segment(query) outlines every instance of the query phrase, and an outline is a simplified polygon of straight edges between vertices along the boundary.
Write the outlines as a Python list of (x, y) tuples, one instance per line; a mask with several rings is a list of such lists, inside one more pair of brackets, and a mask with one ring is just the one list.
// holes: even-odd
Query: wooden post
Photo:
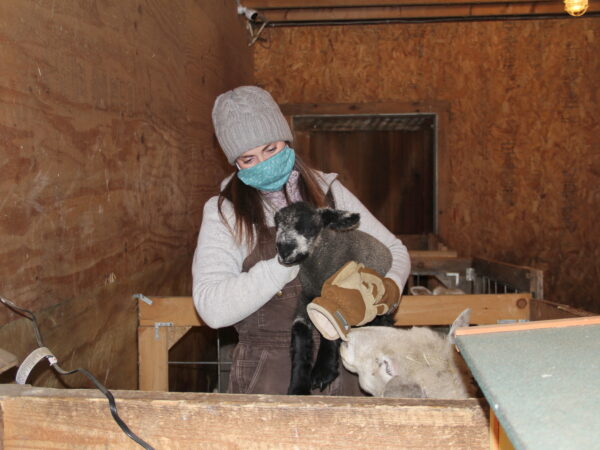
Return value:
[(167, 333), (164, 326), (152, 327), (154, 326), (142, 326), (138, 328), (139, 374), (139, 389), (146, 391), (151, 390), (168, 391), (168, 354)]
[(506, 433), (500, 424), (492, 409), (490, 407), (490, 450), (514, 450), (514, 448), (508, 437)]

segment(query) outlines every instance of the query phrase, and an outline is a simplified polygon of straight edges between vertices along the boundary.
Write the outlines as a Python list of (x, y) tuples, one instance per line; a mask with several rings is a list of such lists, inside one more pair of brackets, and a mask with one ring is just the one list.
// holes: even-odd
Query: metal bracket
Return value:
[(159, 332), (159, 328), (162, 327), (169, 327), (173, 326), (173, 322), (155, 322), (154, 325), (155, 334), (155, 338), (157, 341), (160, 337)]
[(460, 278), (460, 274), (456, 272), (449, 272), (445, 274), (445, 275), (450, 278), (450, 277), (454, 277), (454, 286), (450, 286), (453, 287), (458, 287)]
[(131, 296), (135, 299), (141, 300), (148, 304), (148, 305), (152, 305), (153, 304), (152, 300), (147, 297), (141, 293), (136, 293), (138, 294), (134, 294)]
[(471, 281), (469, 282), (475, 281), (476, 277), (476, 273), (474, 268), (470, 267), (468, 268), (467, 268), (465, 273), (466, 279), (466, 281)]

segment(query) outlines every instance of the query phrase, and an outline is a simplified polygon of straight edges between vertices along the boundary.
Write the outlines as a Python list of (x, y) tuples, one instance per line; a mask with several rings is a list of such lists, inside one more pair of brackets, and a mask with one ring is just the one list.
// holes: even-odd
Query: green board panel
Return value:
[(457, 345), (490, 405), (515, 448), (520, 449), (574, 449), (579, 450), (600, 449), (600, 325), (583, 325), (559, 328), (550, 328), (457, 336)]

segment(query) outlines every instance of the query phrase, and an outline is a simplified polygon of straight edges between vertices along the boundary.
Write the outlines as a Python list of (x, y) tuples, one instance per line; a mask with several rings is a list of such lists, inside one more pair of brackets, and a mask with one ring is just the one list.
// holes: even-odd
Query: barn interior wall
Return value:
[(600, 18), (577, 18), (519, 21), (459, 22), (444, 23), (289, 27), (266, 30), (265, 42), (254, 47), (255, 80), (269, 90), (280, 103), (297, 104), (399, 102), (448, 102), (450, 108), (444, 144), (448, 162), (448, 173), (438, 175), (446, 181), (440, 186), (439, 237), (463, 255), (474, 255), (544, 269), (546, 298), (600, 313), (600, 235), (597, 231), (600, 218), (600, 157), (598, 137), (600, 133)]
[[(252, 59), (244, 24), (230, 0), (192, 1), (162, 1), (76, 2), (7, 0), (0, 2), (0, 233), (0, 294), (37, 313), (46, 345), (55, 353), (64, 368), (85, 367), (110, 387), (128, 389), (137, 387), (136, 304), (131, 294), (162, 295), (191, 295), (190, 266), (204, 202), (213, 194), (229, 167), (216, 148), (209, 114), (215, 97), (224, 90), (253, 81)], [(0, 347), (17, 355), (21, 360), (36, 347), (30, 323), (0, 304)], [(35, 385), (62, 385), (47, 371), (39, 375)], [(84, 381), (75, 378), (64, 381), (75, 387)]]

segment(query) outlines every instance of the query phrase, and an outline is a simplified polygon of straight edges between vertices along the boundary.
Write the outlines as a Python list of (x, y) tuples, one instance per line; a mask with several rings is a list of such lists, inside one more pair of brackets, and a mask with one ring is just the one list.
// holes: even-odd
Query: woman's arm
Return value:
[(386, 276), (393, 279), (398, 285), (401, 293), (404, 287), (411, 270), (411, 264), (409, 255), (406, 246), (392, 233), (361, 203), (359, 199), (338, 181), (334, 180), (330, 187), (336, 203), (336, 208), (339, 209), (360, 213), (360, 222), (359, 229), (371, 235), (379, 240), (390, 249), (392, 256), (392, 267)]
[[(299, 270), (299, 266), (287, 267), (282, 265), (274, 258), (257, 263), (246, 273), (242, 272), (242, 265), (247, 253), (245, 244), (237, 245), (230, 230), (222, 221), (217, 206), (218, 197), (213, 197), (205, 204), (202, 223), (192, 266), (193, 286), (193, 296), (195, 307), (203, 321), (213, 329), (232, 325), (249, 316), (261, 307), (289, 282), (295, 278)], [(229, 223), (233, 223), (233, 212), (230, 204), (224, 201), (223, 208)]]

